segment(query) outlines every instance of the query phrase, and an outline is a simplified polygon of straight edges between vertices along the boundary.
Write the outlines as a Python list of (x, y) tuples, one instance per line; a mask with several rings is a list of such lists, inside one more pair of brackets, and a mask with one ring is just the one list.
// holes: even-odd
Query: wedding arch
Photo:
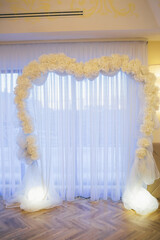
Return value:
[[(34, 133), (34, 127), (31, 117), (27, 111), (27, 99), (29, 96), (31, 88), (35, 85), (42, 85), (46, 81), (48, 72), (55, 72), (60, 75), (63, 74), (74, 75), (77, 81), (83, 80), (85, 78), (92, 80), (96, 78), (101, 73), (105, 75), (112, 76), (121, 70), (125, 73), (130, 74), (137, 82), (142, 82), (144, 86), (145, 106), (143, 117), (143, 122), (139, 129), (140, 135), (139, 139), (137, 139), (137, 148), (135, 154), (135, 159), (132, 168), (122, 199), (124, 206), (128, 209), (133, 209), (140, 214), (147, 214), (158, 209), (158, 201), (146, 190), (146, 186), (153, 183), (155, 179), (159, 178), (160, 174), (158, 170), (152, 155), (152, 133), (158, 124), (158, 120), (156, 118), (156, 110), (159, 106), (158, 89), (155, 85), (155, 76), (149, 72), (147, 67), (142, 65), (139, 60), (129, 60), (128, 55), (119, 55), (105, 56), (93, 59), (85, 63), (79, 62), (63, 54), (50, 54), (40, 56), (39, 60), (30, 62), (23, 70), (22, 75), (17, 78), (17, 85), (15, 89), (15, 104), (17, 105), (18, 117), (21, 123), (21, 133), (19, 134), (17, 142), (19, 146), (21, 158), (29, 164), (28, 173), (30, 179), (37, 177), (40, 181), (41, 177), (36, 163), (39, 158), (38, 147), (36, 141), (36, 136)], [(30, 186), (27, 182), (29, 178), (25, 178), (25, 186), (23, 191), (19, 192), (14, 200), (20, 203), (21, 208), (28, 211), (34, 211), (53, 206), (61, 203), (61, 200), (55, 191), (52, 192), (52, 197), (47, 194), (49, 194), (46, 190), (44, 185), (42, 189), (36, 184), (36, 188), (35, 189), (32, 180)], [(39, 196), (36, 199), (33, 195)], [(54, 201), (51, 200), (53, 196)]]

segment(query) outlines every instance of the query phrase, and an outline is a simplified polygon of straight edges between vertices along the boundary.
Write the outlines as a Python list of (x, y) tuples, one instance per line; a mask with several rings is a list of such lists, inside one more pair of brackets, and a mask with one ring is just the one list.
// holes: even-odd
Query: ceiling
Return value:
[(17, 41), (67, 41), (90, 39), (90, 40), (131, 39), (146, 39), (150, 41), (160, 41), (160, 0), (94, 0), (90, 1), (80, 0), (16, 0), (0, 0), (0, 14), (41, 12), (66, 11), (81, 10), (84, 12), (84, 16), (56, 17), (19, 18), (13, 18), (9, 19), (5, 18), (0, 18), (0, 43), (3, 43)]

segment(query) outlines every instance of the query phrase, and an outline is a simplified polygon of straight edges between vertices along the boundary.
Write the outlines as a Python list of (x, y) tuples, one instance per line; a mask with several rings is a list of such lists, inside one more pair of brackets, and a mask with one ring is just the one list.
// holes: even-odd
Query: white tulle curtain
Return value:
[(0, 45), (0, 70), (10, 70), (21, 69), (29, 63), (43, 54), (58, 53), (63, 53), (68, 56), (74, 58), (78, 61), (82, 61), (84, 62), (96, 57), (107, 56), (114, 54), (124, 54), (128, 55), (130, 59), (138, 58), (143, 64), (147, 64), (147, 42), (101, 42), (77, 43), (62, 43), (26, 44), (14, 45), (16, 44), (10, 45)]
[[(100, 76), (94, 81), (85, 80), (81, 82), (75, 81), (74, 77), (66, 76), (58, 76), (52, 73), (49, 74), (47, 82), (43, 86), (39, 87), (35, 86), (32, 91), (29, 101), (29, 105), (34, 121), (37, 133), (41, 156), (40, 161), (41, 170), (48, 187), (55, 186), (60, 195), (64, 199), (73, 200), (75, 196), (91, 197), (93, 200), (101, 198), (106, 199), (108, 196), (115, 200), (119, 200), (131, 165), (134, 159), (134, 153), (138, 130), (141, 118), (140, 99), (142, 89), (138, 83), (123, 73), (119, 72), (115, 77)], [(0, 194), (5, 198), (12, 195), (16, 190), (20, 184), (25, 172), (26, 165), (17, 159), (17, 150), (16, 139), (19, 129), (19, 125), (16, 115), (16, 111), (14, 103), (14, 88), (16, 84), (16, 78), (26, 64), (44, 53), (55, 53), (63, 52), (69, 56), (74, 57), (80, 61), (86, 61), (92, 58), (114, 53), (127, 54), (131, 58), (138, 58), (144, 63), (146, 63), (147, 50), (146, 43), (142, 42), (138, 43), (80, 43), (11, 45), (0, 46), (0, 138)]]
[(19, 124), (16, 115), (16, 108), (14, 102), (14, 88), (16, 85), (16, 81), (17, 77), (20, 72), (16, 71), (16, 72), (6, 70), (6, 71), (2, 70), (0, 76), (0, 194), (5, 198), (11, 196), (17, 189), (20, 184), (22, 179), (25, 172), (25, 165), (18, 160), (17, 155), (17, 151), (16, 136), (19, 131)]
[(45, 84), (39, 87), (35, 86), (30, 99), (30, 108), (33, 102), (32, 110), (30, 110), (34, 116), (34, 120), (40, 148), (40, 159), (42, 172), (46, 183), (49, 188), (54, 185), (57, 191), (63, 199), (72, 200), (78, 196), (87, 197), (91, 197), (92, 200), (103, 199), (110, 197), (114, 200), (119, 200), (122, 195), (128, 172), (129, 172), (134, 159), (134, 154), (139, 131), (139, 126), (142, 120), (141, 114), (143, 105), (140, 101), (140, 95), (143, 94), (143, 87), (128, 75), (121, 72), (112, 77), (101, 75), (96, 79), (92, 81), (86, 80), (80, 81), (76, 81), (74, 77), (68, 76), (59, 76), (51, 72)]

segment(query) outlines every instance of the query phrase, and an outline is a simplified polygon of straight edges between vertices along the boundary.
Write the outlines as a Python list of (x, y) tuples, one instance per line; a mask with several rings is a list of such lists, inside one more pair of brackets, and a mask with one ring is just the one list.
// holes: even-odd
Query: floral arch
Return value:
[[(154, 180), (160, 177), (159, 172), (155, 164), (152, 154), (152, 136), (153, 130), (157, 127), (158, 121), (156, 118), (156, 110), (159, 106), (158, 89), (155, 85), (155, 76), (149, 72), (147, 67), (142, 65), (140, 61), (136, 59), (134, 60), (129, 60), (129, 57), (125, 55), (120, 55), (104, 56), (100, 58), (93, 59), (85, 63), (79, 63), (74, 59), (62, 54), (51, 54), (40, 56), (39, 60), (30, 62), (23, 70), (22, 75), (17, 78), (17, 85), (15, 89), (15, 104), (17, 105), (18, 117), (21, 123), (22, 131), (18, 138), (18, 144), (20, 148), (22, 158), (32, 167), (32, 163), (39, 159), (38, 152), (38, 148), (36, 144), (36, 137), (34, 134), (34, 128), (31, 117), (27, 112), (27, 99), (33, 84), (40, 85), (44, 83), (47, 78), (46, 74), (51, 71), (60, 74), (74, 75), (77, 80), (81, 80), (85, 78), (92, 80), (98, 76), (100, 72), (106, 75), (114, 75), (120, 70), (128, 74), (131, 74), (135, 80), (144, 84), (145, 102), (145, 108), (143, 116), (143, 122), (140, 128), (141, 136), (138, 140), (134, 163), (132, 169), (122, 200), (126, 208), (132, 209), (141, 214), (146, 214), (156, 210), (158, 207), (158, 201), (143, 187), (154, 182)], [(21, 208), (32, 211), (38, 210), (46, 207), (46, 198), (44, 204), (39, 203), (39, 207), (35, 208), (31, 206), (33, 203), (29, 206), (29, 199), (24, 198), (29, 207), (25, 208), (21, 198), (21, 200), (17, 200), (21, 203)]]

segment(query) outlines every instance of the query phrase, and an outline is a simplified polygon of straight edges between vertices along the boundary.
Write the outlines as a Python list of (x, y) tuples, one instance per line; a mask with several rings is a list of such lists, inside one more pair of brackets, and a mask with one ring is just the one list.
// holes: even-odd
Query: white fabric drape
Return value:
[[(101, 198), (106, 199), (110, 197), (115, 200), (120, 199), (126, 178), (134, 158), (135, 145), (141, 119), (139, 103), (139, 93), (136, 82), (128, 76), (120, 72), (115, 77), (100, 76), (94, 81), (85, 80), (81, 82), (77, 82), (70, 76), (60, 77), (55, 74), (50, 73), (47, 81), (44, 86), (34, 88), (30, 97), (30, 110), (35, 119), (36, 130), (39, 137), (38, 139), (41, 151), (41, 169), (48, 187), (52, 187), (53, 183), (63, 199), (73, 200), (75, 196), (91, 197), (93, 200)], [(12, 195), (19, 185), (25, 172), (25, 165), (18, 160), (17, 156), (16, 137), (19, 129), (14, 102), (14, 96), (13, 92), (16, 82), (17, 75), (21, 72), (23, 66), (43, 53), (48, 53), (63, 52), (69, 56), (74, 57), (80, 61), (85, 61), (92, 58), (115, 53), (126, 54), (131, 58), (138, 58), (144, 63), (146, 63), (146, 43), (87, 43), (49, 44), (0, 46), (0, 67), (1, 71), (0, 78), (0, 156), (0, 192), (4, 198)]]
[(147, 42), (98, 42), (96, 43), (92, 42), (87, 43), (52, 43), (36, 44), (4, 45), (0, 45), (0, 70), (10, 69), (9, 70), (21, 69), (29, 63), (43, 54), (58, 53), (63, 53), (68, 56), (74, 58), (78, 61), (86, 62), (90, 59), (97, 57), (105, 56), (109, 56), (113, 54), (124, 54), (128, 55), (130, 59), (138, 58), (143, 64), (147, 64)]
[(19, 130), (19, 124), (16, 115), (16, 108), (14, 102), (14, 88), (16, 85), (16, 81), (18, 73), (11, 72), (7, 72), (2, 71), (0, 75), (0, 194), (5, 198), (12, 195), (17, 189), (20, 184), (22, 179), (25, 172), (25, 165), (19, 161), (16, 154), (17, 152), (16, 136)]
[(76, 81), (74, 77), (68, 76), (61, 77), (53, 73), (50, 74), (45, 84), (39, 87), (35, 86), (32, 92), (30, 102), (34, 103), (35, 120), (34, 120), (39, 142), (41, 166), (42, 171), (46, 184), (50, 187), (54, 185), (57, 191), (63, 199), (72, 200), (78, 196), (87, 197), (91, 197), (92, 200), (103, 199), (110, 197), (114, 200), (119, 200), (121, 196), (127, 178), (127, 174), (130, 170), (134, 159), (134, 154), (141, 120), (141, 114), (142, 110), (139, 95), (143, 89), (135, 80), (123, 73), (121, 71), (113, 77), (100, 75), (96, 80), (91, 81), (87, 80), (80, 81)]

